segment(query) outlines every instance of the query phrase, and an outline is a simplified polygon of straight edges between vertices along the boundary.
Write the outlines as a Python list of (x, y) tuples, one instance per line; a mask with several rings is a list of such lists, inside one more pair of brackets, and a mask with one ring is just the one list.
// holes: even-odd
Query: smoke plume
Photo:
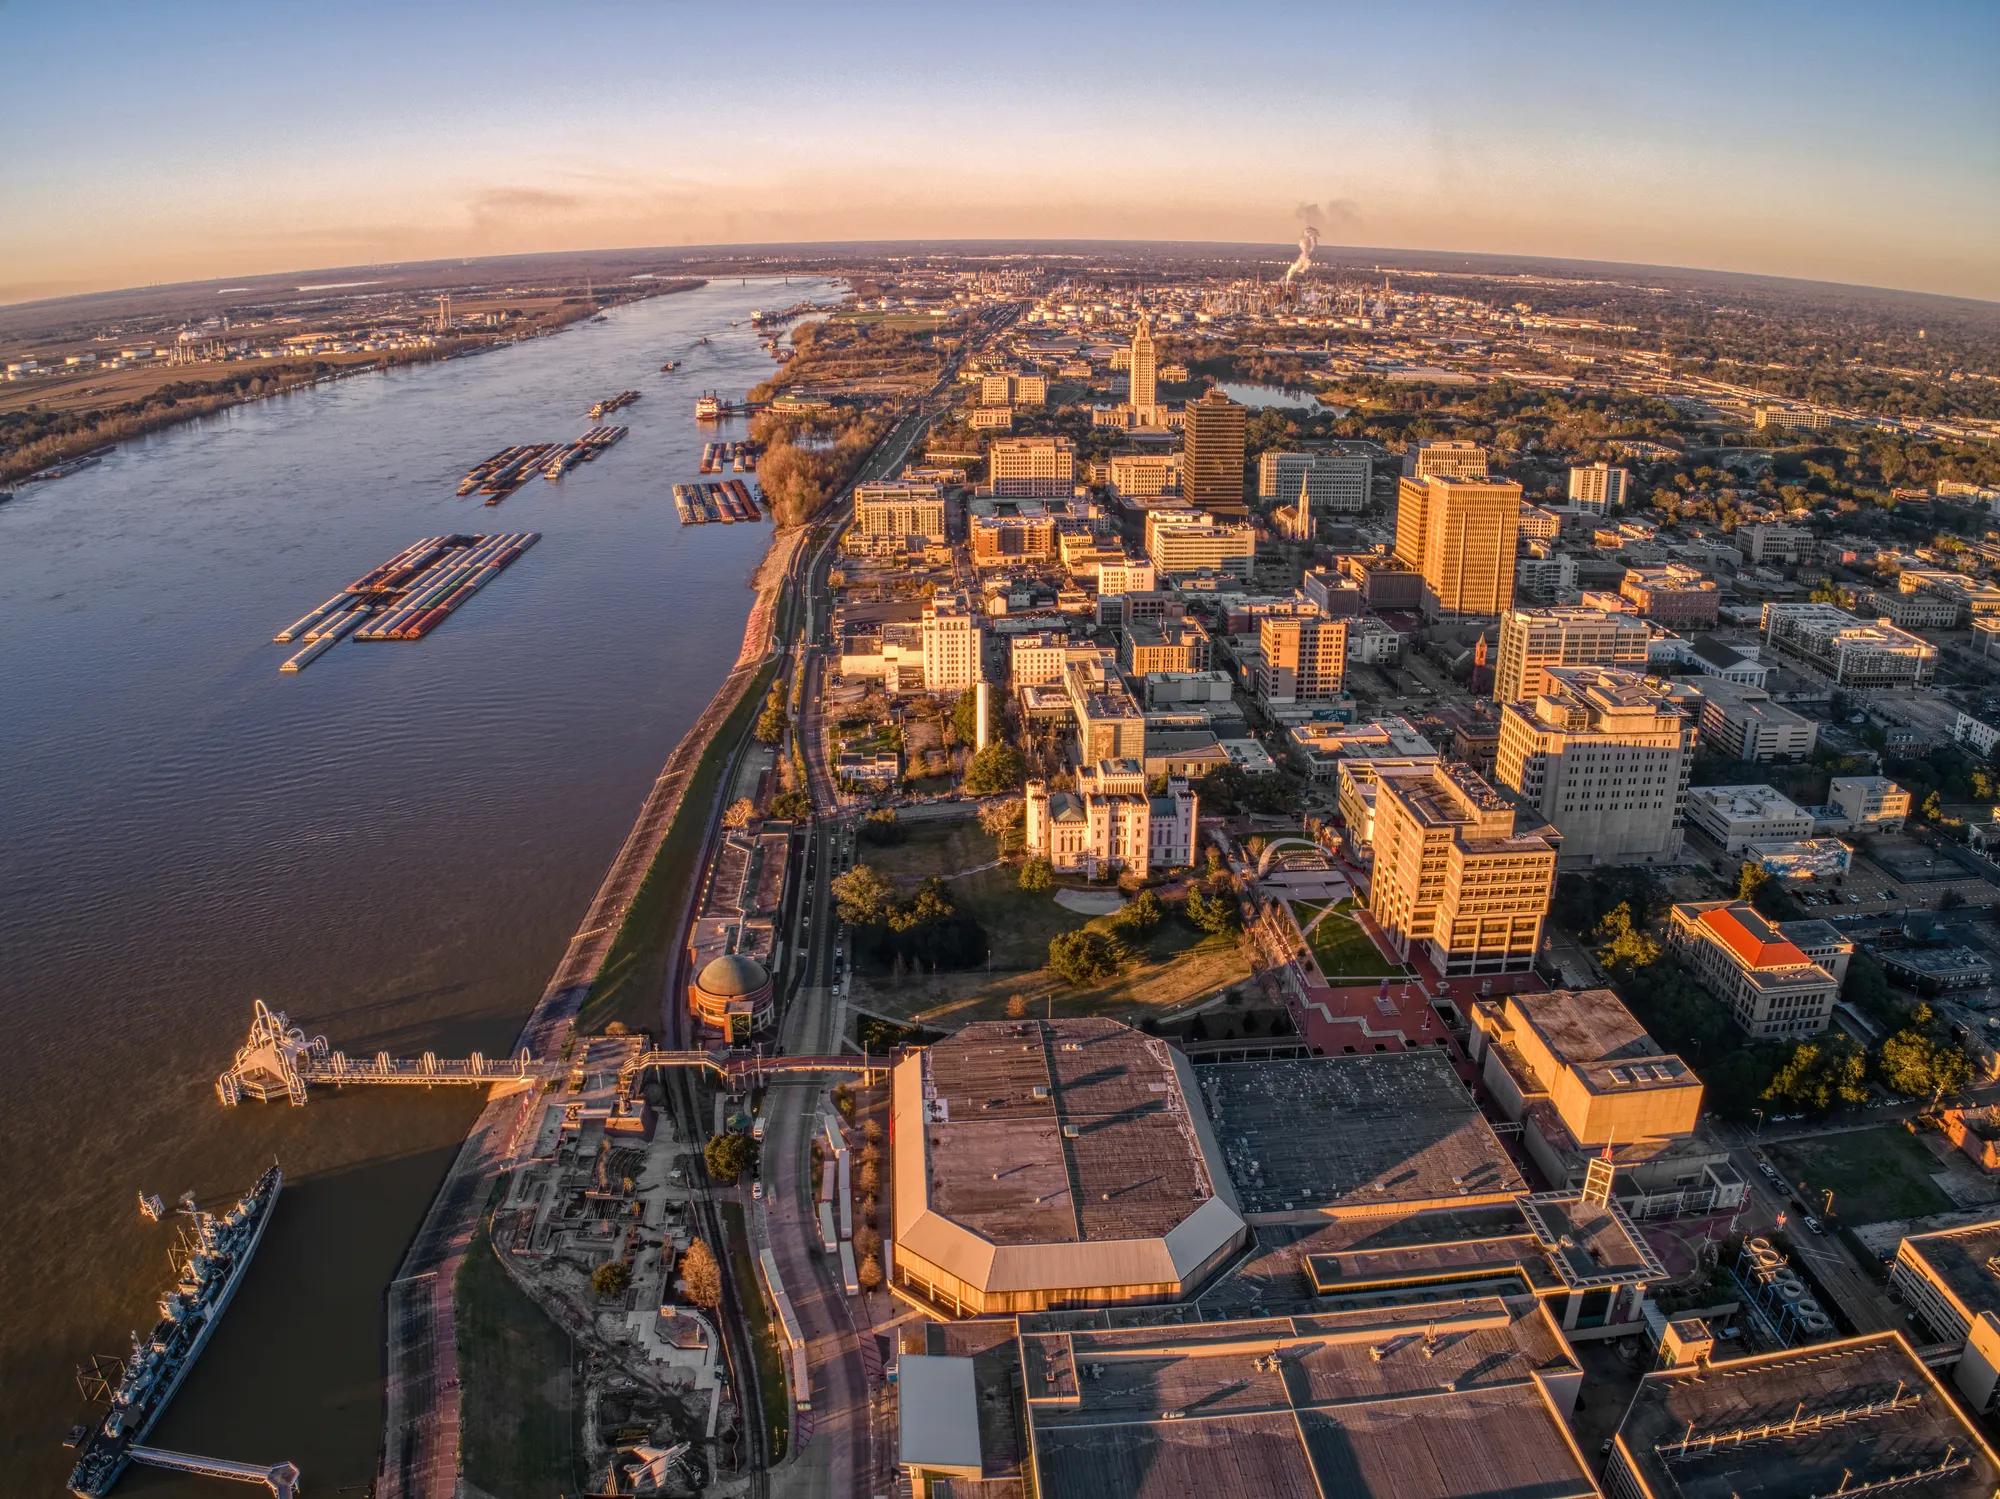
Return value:
[(1319, 230), (1308, 222), (1299, 239), (1299, 255), (1287, 269), (1284, 276), (1284, 283), (1289, 285), (1295, 277), (1304, 275), (1311, 267), (1313, 253), (1319, 242)]

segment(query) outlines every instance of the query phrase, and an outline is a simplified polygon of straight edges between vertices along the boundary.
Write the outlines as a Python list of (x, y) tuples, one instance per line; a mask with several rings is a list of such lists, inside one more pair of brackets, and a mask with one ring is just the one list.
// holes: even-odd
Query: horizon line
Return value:
[[(448, 265), (471, 266), (489, 262), (639, 254), (681, 255), (787, 251), (878, 250), (897, 247), (1068, 246), (1209, 248), (1245, 251), (1268, 249), (1289, 259), (1296, 251), (1295, 241), (1010, 237), (954, 238), (916, 237), (912, 238), (713, 242), (645, 245), (620, 245), (353, 262), (254, 272), (225, 272), (199, 278), (137, 283), (15, 299), (0, 295), (0, 308), (12, 310), (135, 293), (199, 288), (233, 280), (261, 281), (377, 269), (410, 269)], [(1453, 257), (1646, 272), (1670, 272), (1915, 297), (1982, 308), (2000, 308), (2000, 298), (1858, 282), (1825, 281), (1782, 273), (1488, 250), (1435, 249), (1413, 246), (1328, 245), (1322, 241), (1315, 255), (1363, 254)]]

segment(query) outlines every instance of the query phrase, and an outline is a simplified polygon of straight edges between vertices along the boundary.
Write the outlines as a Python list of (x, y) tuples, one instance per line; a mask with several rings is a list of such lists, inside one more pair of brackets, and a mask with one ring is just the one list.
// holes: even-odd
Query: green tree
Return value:
[(1140, 935), (1148, 933), (1157, 927), (1164, 916), (1164, 911), (1156, 894), (1151, 889), (1141, 890), (1117, 915), (1116, 921), (1119, 926)]
[(981, 796), (997, 794), (1018, 789), (1022, 781), (1025, 768), (1020, 752), (1009, 744), (995, 741), (972, 757), (963, 779), (963, 790), (970, 795)]
[(1035, 855), (1026, 859), (1021, 866), (1018, 880), (1019, 888), (1032, 892), (1043, 892), (1052, 888), (1054, 882), (1051, 863), (1046, 857)]
[(1603, 917), (1596, 929), (1599, 961), (1609, 968), (1621, 970), (1648, 966), (1658, 961), (1661, 952), (1660, 945), (1644, 931), (1634, 925), (1630, 904), (1622, 902)]
[(1122, 971), (1131, 958), (1129, 952), (1117, 938), (1095, 927), (1084, 927), (1052, 937), (1048, 947), (1048, 967), (1067, 982), (1078, 987), (1085, 987), (1102, 981)]
[(691, 1304), (713, 1311), (721, 1304), (722, 1285), (719, 1265), (713, 1252), (703, 1239), (695, 1238), (680, 1258), (678, 1272), (683, 1294)]
[(621, 1296), (630, 1285), (631, 1273), (629, 1266), (621, 1261), (608, 1261), (593, 1270), (590, 1281), (593, 1293), (600, 1299), (608, 1300)]
[(1859, 1104), (1867, 1101), (1866, 1058), (1859, 1046), (1846, 1036), (1831, 1036), (1799, 1043), (1777, 1068), (1765, 1093), (1766, 1100), (1822, 1112), (1842, 1103)]
[(862, 821), (859, 830), (859, 837), (864, 842), (879, 846), (900, 844), (907, 836), (895, 810), (891, 808), (878, 808), (867, 814)]
[(1736, 893), (1738, 900), (1751, 901), (1770, 878), (1768, 871), (1760, 864), (1753, 861), (1745, 861), (1739, 869)]
[(782, 703), (775, 693), (762, 709), (754, 727), (754, 735), (761, 743), (776, 744), (783, 739), (788, 721)]
[(952, 709), (951, 722), (959, 743), (970, 745), (978, 743), (978, 711), (976, 690), (968, 689), (960, 694)]
[[(1953, 1092), (1967, 1085), (1972, 1077), (1972, 1065), (1962, 1050), (1935, 1032), (1913, 1014), (1911, 1025), (1883, 1040), (1877, 1054), (1877, 1068), (1884, 1084), (1894, 1091), (1913, 1096), (1931, 1095), (1934, 1091)], [(1926, 1022), (1930, 1017), (1920, 1006)]]
[(1188, 894), (1186, 908), (1187, 918), (1203, 931), (1220, 936), (1237, 929), (1241, 920), (1238, 903), (1225, 882), (1214, 888), (1195, 886)]
[(873, 927), (886, 924), (894, 901), (894, 889), (867, 863), (857, 863), (854, 867), (833, 879), (830, 884), (840, 919), (851, 926)]
[(734, 1183), (747, 1173), (755, 1176), (760, 1154), (760, 1144), (747, 1133), (729, 1132), (712, 1136), (704, 1147), (704, 1157), (711, 1179), (724, 1184)]
[(755, 819), (756, 813), (755, 803), (748, 797), (742, 797), (731, 803), (723, 815), (723, 824), (726, 828), (735, 829), (744, 828)]
[(804, 821), (812, 816), (812, 804), (810, 796), (800, 787), (792, 787), (779, 791), (769, 801), (769, 813), (775, 820)]

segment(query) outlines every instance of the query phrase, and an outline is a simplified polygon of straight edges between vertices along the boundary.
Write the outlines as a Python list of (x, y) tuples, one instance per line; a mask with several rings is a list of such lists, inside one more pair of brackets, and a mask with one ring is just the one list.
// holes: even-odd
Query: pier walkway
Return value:
[(365, 1061), (331, 1050), (325, 1036), (309, 1037), (281, 1011), (273, 1011), (260, 999), (254, 1001), (251, 1029), (230, 1068), (218, 1076), (215, 1089), (223, 1106), (234, 1106), (247, 1097), (266, 1102), (283, 1096), (295, 1105), (305, 1105), (311, 1085), (487, 1085), (533, 1081), (550, 1070), (525, 1048), (508, 1059), (489, 1059), (477, 1052), (466, 1058), (440, 1058), (430, 1051), (415, 1059), (392, 1058), (384, 1051)]
[(128, 1450), (131, 1461), (145, 1466), (247, 1483), (262, 1483), (278, 1499), (292, 1499), (300, 1483), (300, 1470), (288, 1460), (273, 1464), (246, 1463), (144, 1446), (134, 1446)]

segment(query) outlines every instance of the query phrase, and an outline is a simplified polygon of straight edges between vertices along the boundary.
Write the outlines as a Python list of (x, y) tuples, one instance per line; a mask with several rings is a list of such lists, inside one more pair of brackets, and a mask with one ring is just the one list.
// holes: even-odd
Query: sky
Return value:
[(1289, 243), (1310, 218), (1327, 244), (1557, 256), (1729, 270), (2000, 298), (2000, 3), (1990, 0), (1632, 5), (1416, 0), (1380, 5), (1094, 0), (1005, 3), (683, 3), (679, 0), (434, 0), (390, 5), (369, 0), (0, 0), (10, 100), (0, 127), (0, 302), (143, 284), (398, 260), (628, 246), (905, 238), (1107, 238)]

